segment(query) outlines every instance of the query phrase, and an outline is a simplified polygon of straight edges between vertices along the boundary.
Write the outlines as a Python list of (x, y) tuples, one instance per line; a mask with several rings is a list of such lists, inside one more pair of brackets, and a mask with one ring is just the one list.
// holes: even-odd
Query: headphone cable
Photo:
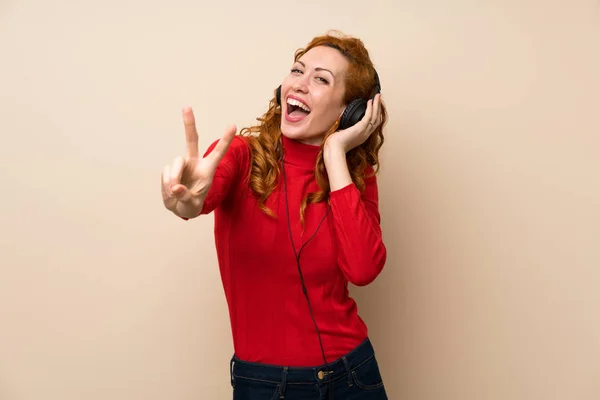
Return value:
[(308, 304), (309, 309), (318, 337), (324, 364), (327, 364), (327, 361), (322, 340), (320, 331), (314, 315), (312, 307), (305, 284), (300, 262), (301, 253), (305, 246), (314, 238), (322, 224), (328, 215), (331, 208), (329, 204), (327, 211), (319, 223), (314, 233), (301, 247), (297, 252), (296, 248), (294, 244), (290, 218), (287, 188), (287, 182), (283, 156), (283, 154), (281, 163), (284, 181), (284, 187), (288, 230), (292, 247), (295, 257), (304, 295)]

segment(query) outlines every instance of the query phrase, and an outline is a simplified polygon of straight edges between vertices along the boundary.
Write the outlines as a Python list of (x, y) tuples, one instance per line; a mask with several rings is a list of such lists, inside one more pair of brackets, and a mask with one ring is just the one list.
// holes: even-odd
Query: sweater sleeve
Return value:
[[(214, 175), (212, 184), (204, 201), (201, 215), (210, 213), (218, 207), (231, 193), (233, 187), (244, 172), (250, 161), (250, 155), (249, 146), (244, 136), (235, 136), (230, 145), (227, 152), (221, 160)], [(219, 141), (217, 140), (211, 144), (203, 156), (205, 157), (213, 151)]]
[(354, 183), (348, 185), (330, 193), (331, 210), (333, 215), (334, 229), (338, 245), (338, 263), (346, 279), (353, 284), (359, 286), (364, 286), (374, 281), (382, 270), (386, 261), (387, 253), (382, 237), (382, 232), (380, 226), (380, 215), (378, 209), (378, 190), (376, 176), (370, 176), (365, 179), (365, 190), (362, 195)]
[[(243, 137), (239, 136), (235, 136), (227, 151), (217, 167), (211, 186), (204, 201), (200, 215), (208, 214), (218, 208), (225, 199), (229, 196), (236, 181), (242, 173), (243, 168), (246, 162), (249, 162), (249, 148)], [(208, 148), (202, 157), (205, 157), (213, 151), (219, 140), (215, 140)], [(181, 219), (187, 220), (186, 217)]]

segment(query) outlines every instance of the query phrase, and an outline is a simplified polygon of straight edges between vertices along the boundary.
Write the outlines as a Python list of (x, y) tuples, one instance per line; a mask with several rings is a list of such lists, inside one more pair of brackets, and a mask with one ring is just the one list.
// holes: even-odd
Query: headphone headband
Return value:
[(378, 73), (377, 74), (377, 70), (374, 70), (375, 89), (375, 95), (379, 93), (381, 93), (381, 85)]

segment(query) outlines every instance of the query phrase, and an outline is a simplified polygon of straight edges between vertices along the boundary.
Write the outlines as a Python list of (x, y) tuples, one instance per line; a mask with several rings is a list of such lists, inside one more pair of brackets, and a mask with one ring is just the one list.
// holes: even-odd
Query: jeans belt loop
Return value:
[(346, 356), (343, 356), (342, 358), (344, 362), (346, 368), (348, 379), (348, 384), (351, 388), (353, 385), (353, 381), (349, 364), (347, 359)]
[(233, 357), (230, 362), (230, 382), (232, 387), (235, 387), (234, 368), (235, 364), (235, 360)]
[(283, 368), (282, 379), (282, 384), (280, 394), (280, 399), (284, 399), (286, 390), (287, 379), (288, 373), (288, 368), (287, 366)]

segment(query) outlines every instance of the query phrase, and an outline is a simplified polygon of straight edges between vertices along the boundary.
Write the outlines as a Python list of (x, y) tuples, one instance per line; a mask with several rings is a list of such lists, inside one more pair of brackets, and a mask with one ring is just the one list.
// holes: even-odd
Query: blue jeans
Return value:
[(372, 344), (368, 338), (363, 343), (346, 355), (331, 363), (315, 367), (286, 367), (246, 362), (239, 359), (234, 355), (230, 364), (230, 374), (234, 400), (273, 400), (277, 399), (298, 400), (326, 400), (330, 399), (345, 400), (388, 400)]

